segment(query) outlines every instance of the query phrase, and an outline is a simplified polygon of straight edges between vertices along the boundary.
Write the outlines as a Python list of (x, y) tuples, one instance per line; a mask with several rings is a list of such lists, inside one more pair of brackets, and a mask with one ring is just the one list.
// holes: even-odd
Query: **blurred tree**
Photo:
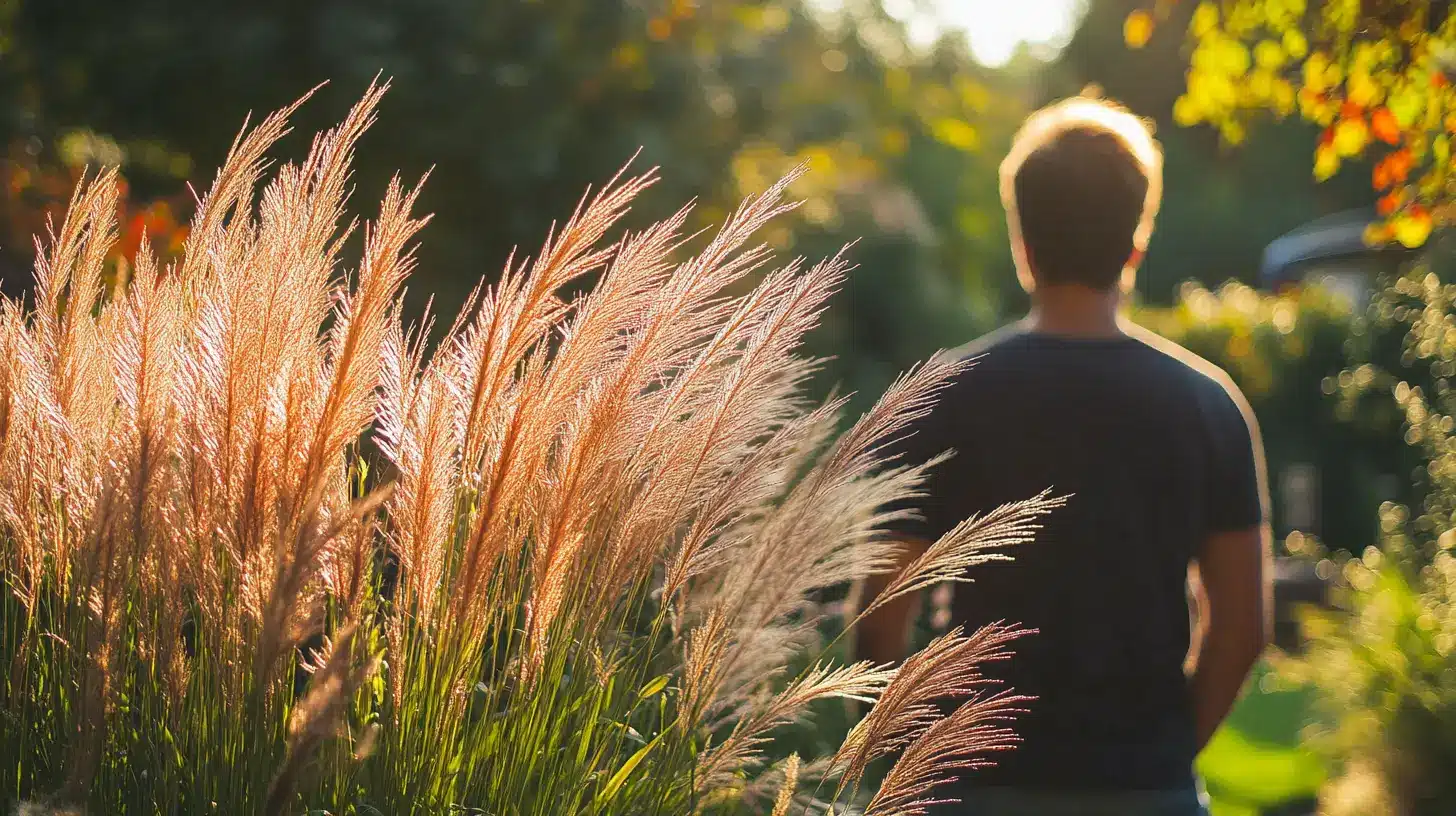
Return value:
[(641, 147), (640, 164), (663, 167), (663, 183), (641, 206), (655, 213), (662, 202), (697, 196), (699, 226), (720, 219), (737, 200), (801, 161), (812, 169), (793, 193), (805, 201), (794, 221), (766, 239), (793, 253), (816, 254), (862, 235), (853, 257), (861, 264), (818, 335), (818, 352), (836, 356), (830, 378), (857, 390), (878, 390), (897, 371), (939, 346), (957, 344), (996, 320), (1012, 280), (993, 179), (1000, 149), (1023, 114), (1020, 81), (980, 69), (953, 40), (925, 54), (908, 48), (902, 27), (873, 0), (853, 0), (829, 16), (802, 0), (524, 0), (507, 4), (482, 0), (349, 0), (228, 2), (224, 0), (72, 0), (3, 0), (4, 56), (0, 63), (0, 135), (50, 143), (68, 128), (89, 127), (114, 137), (136, 189), (149, 196), (171, 194), (218, 162), (245, 112), (274, 109), (325, 78), (343, 86), (304, 107), (297, 125), (302, 133), (322, 126), (377, 73), (393, 79), (393, 91), (360, 156), (357, 181), (363, 191), (378, 190), (396, 169), (413, 176), (434, 168), (421, 207), (438, 215), (424, 235), (415, 306), (430, 292), (448, 313), (481, 275), (492, 276), (511, 250), (572, 209), (585, 184), (607, 178)]
[(1333, 177), (1346, 162), (1366, 158), (1371, 188), (1381, 195), (1377, 207), (1384, 220), (1368, 230), (1367, 240), (1374, 243), (1397, 241), (1410, 248), (1423, 245), (1434, 228), (1453, 219), (1451, 134), (1456, 131), (1456, 93), (1448, 77), (1456, 62), (1456, 17), (1448, 0), (1434, 2), (1323, 0), (1231, 0), (1193, 4), (1162, 0), (1150, 10), (1145, 2), (1126, 16), (1125, 31), (1129, 46), (1148, 46), (1157, 17), (1170, 18), (1175, 7), (1186, 20), (1189, 50), (1186, 89), (1171, 108), (1174, 119), (1184, 126), (1205, 122), (1215, 127), (1226, 144), (1242, 142), (1256, 113), (1272, 113), (1280, 119), (1295, 114), (1319, 127), (1312, 168), (1317, 179)]
[[(14, 0), (0, 1), (0, 83), (11, 103), (0, 107), (0, 289), (13, 296), (22, 293), (30, 284), (33, 238), (46, 230), (51, 219), (61, 216), (80, 177), (121, 163), (125, 153), (111, 138), (84, 127), (63, 128), (45, 118), (37, 82), (29, 69), (34, 60), (16, 34), (15, 26), (22, 5)], [(187, 232), (175, 215), (182, 197), (133, 200), (126, 179), (121, 180), (117, 217), (120, 239), (109, 260), (109, 275), (124, 274), (144, 240), (163, 258), (178, 250)]]

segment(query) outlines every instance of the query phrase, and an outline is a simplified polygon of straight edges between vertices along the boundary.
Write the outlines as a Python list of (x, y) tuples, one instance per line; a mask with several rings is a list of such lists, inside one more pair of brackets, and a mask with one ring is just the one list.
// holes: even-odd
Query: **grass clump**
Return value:
[[(801, 391), (817, 365), (798, 351), (847, 269), (844, 258), (778, 267), (752, 234), (783, 211), (787, 180), (743, 204), (697, 253), (685, 254), (687, 209), (612, 244), (606, 236), (654, 176), (619, 177), (588, 198), (529, 261), (510, 262), (495, 285), (480, 288), (432, 352), (401, 320), (401, 297), (422, 219), (411, 214), (418, 190), (394, 182), (363, 234), (358, 267), (340, 274), (351, 154), (383, 91), (374, 87), (337, 128), (316, 138), (306, 160), (270, 172), (264, 155), (287, 130), (291, 107), (243, 132), (198, 208), (181, 259), (164, 266), (143, 251), (128, 279), (106, 284), (102, 266), (116, 235), (114, 174), (88, 179), (40, 249), (33, 303), (0, 302), (0, 562), (2, 570), (0, 797), (6, 812), (352, 814), (629, 814), (865, 812), (879, 816), (922, 813), (937, 782), (1014, 743), (1007, 721), (1020, 700), (982, 680), (978, 665), (1006, 657), (1014, 626), (950, 633), (900, 667), (820, 661), (823, 590), (891, 568), (887, 505), (915, 496), (924, 468), (880, 467), (879, 451), (925, 410), (959, 363), (936, 359), (899, 379), (870, 411), (836, 438), (842, 399), (809, 405)], [(1052, 503), (1042, 497), (961, 525), (894, 580), (880, 601), (949, 577), (1025, 538)], [(832, 757), (772, 759), (773, 734), (828, 697), (875, 704)], [(903, 755), (878, 792), (860, 791), (867, 766), (895, 752)], [(947, 696), (962, 700), (949, 717), (932, 703)], [(362, 450), (383, 454), (371, 476)]]

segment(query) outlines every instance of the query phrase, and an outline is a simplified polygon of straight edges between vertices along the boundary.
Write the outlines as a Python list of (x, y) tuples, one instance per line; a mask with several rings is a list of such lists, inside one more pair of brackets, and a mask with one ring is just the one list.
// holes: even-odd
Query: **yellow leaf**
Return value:
[(1248, 80), (1243, 86), (1248, 93), (1256, 103), (1261, 103), (1272, 96), (1275, 76), (1267, 70), (1258, 70), (1249, 75)]
[(1172, 113), (1175, 123), (1185, 127), (1192, 126), (1201, 120), (1202, 116), (1197, 103), (1187, 95), (1181, 95), (1175, 100)]
[(1413, 85), (1406, 84), (1397, 92), (1390, 96), (1387, 105), (1402, 129), (1409, 129), (1423, 112), (1425, 107), (1425, 95), (1417, 90)]
[(1210, 96), (1208, 89), (1209, 84), (1206, 75), (1197, 69), (1190, 69), (1187, 79), (1187, 89), (1184, 95), (1189, 101), (1186, 109), (1190, 111), (1195, 109), (1201, 112), (1209, 108)]
[(1382, 90), (1373, 80), (1368, 72), (1362, 70), (1351, 74), (1347, 84), (1347, 94), (1350, 101), (1362, 108), (1369, 108), (1379, 103), (1383, 94)]
[(1360, 42), (1355, 45), (1352, 58), (1352, 67), (1354, 71), (1365, 72), (1375, 61), (1377, 52), (1374, 46), (1369, 42)]
[(1251, 33), (1254, 29), (1263, 25), (1267, 16), (1264, 7), (1269, 4), (1265, 2), (1257, 3), (1233, 3), (1228, 9), (1224, 25), (1225, 30), (1233, 36), (1244, 37)]
[(1340, 169), (1340, 158), (1333, 147), (1329, 145), (1321, 145), (1317, 150), (1313, 169), (1315, 178), (1319, 181), (1324, 181), (1330, 178)]
[(1249, 69), (1251, 62), (1251, 56), (1249, 50), (1243, 43), (1233, 40), (1228, 40), (1221, 46), (1219, 64), (1228, 74), (1234, 77), (1242, 76)]
[(1432, 155), (1437, 165), (1444, 165), (1449, 162), (1451, 153), (1449, 141), (1447, 136), (1443, 135), (1434, 140), (1432, 144)]
[(970, 124), (955, 118), (945, 117), (935, 121), (932, 127), (932, 133), (936, 139), (948, 145), (968, 152), (976, 149), (979, 144), (979, 137), (977, 131)]
[(1152, 17), (1146, 11), (1138, 10), (1129, 14), (1124, 23), (1124, 38), (1127, 45), (1135, 49), (1141, 48), (1147, 44), (1153, 32), (1154, 24)]
[(1237, 145), (1242, 143), (1246, 136), (1246, 131), (1242, 123), (1234, 119), (1228, 119), (1223, 122), (1220, 129), (1221, 135), (1226, 142), (1231, 145)]
[(1310, 55), (1303, 65), (1304, 81), (1304, 86), (1310, 90), (1317, 93), (1324, 90), (1329, 86), (1324, 82), (1326, 70), (1330, 64), (1327, 56), (1322, 52), (1317, 51)]
[(1256, 64), (1265, 69), (1274, 70), (1282, 66), (1286, 58), (1286, 54), (1281, 45), (1271, 40), (1264, 40), (1255, 45), (1254, 56)]
[(1295, 99), (1296, 95), (1293, 86), (1289, 81), (1281, 79), (1275, 82), (1272, 91), (1272, 95), (1276, 111), (1282, 116), (1286, 116), (1293, 112), (1295, 105)]
[(1302, 59), (1308, 52), (1308, 43), (1302, 32), (1297, 29), (1291, 28), (1285, 32), (1282, 38), (1283, 48), (1289, 56), (1295, 59)]
[(1213, 113), (1231, 108), (1237, 102), (1237, 91), (1232, 81), (1225, 74), (1209, 72), (1191, 72), (1188, 79), (1188, 94), (1198, 105), (1206, 117)]
[(1396, 239), (1404, 246), (1408, 248), (1416, 248), (1425, 244), (1431, 233), (1433, 225), (1433, 221), (1428, 213), (1421, 212), (1413, 214), (1403, 214), (1393, 219), (1392, 226)]
[(1363, 118), (1347, 118), (1340, 121), (1335, 127), (1333, 143), (1335, 149), (1339, 156), (1347, 158), (1358, 155), (1369, 142), (1369, 129)]
[(1197, 7), (1193, 15), (1190, 27), (1191, 33), (1196, 37), (1204, 37), (1217, 27), (1220, 17), (1218, 8), (1213, 2), (1202, 2)]

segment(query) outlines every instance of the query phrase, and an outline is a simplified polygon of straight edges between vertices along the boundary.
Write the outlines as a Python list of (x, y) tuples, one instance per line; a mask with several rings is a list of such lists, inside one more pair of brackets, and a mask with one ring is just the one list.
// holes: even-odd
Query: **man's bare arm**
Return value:
[[(908, 655), (911, 628), (916, 613), (921, 608), (922, 598), (920, 593), (912, 593), (900, 597), (884, 605), (860, 622), (856, 628), (856, 654), (858, 659), (879, 663), (898, 662)], [(855, 606), (856, 614), (866, 609), (902, 568), (925, 552), (930, 544), (917, 540), (903, 541), (901, 556), (895, 571), (870, 576), (859, 588)]]
[(1201, 625), (1190, 680), (1198, 749), (1202, 750), (1236, 702), (1247, 676), (1270, 639), (1272, 627), (1272, 551), (1270, 530), (1266, 524), (1246, 530), (1210, 534), (1197, 558)]

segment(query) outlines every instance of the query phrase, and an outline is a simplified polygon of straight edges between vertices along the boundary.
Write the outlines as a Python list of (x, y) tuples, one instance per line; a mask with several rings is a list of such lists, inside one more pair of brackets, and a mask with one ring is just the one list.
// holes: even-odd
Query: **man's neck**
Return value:
[(1029, 330), (1040, 333), (1079, 338), (1101, 338), (1122, 336), (1125, 332), (1120, 314), (1122, 299), (1120, 289), (1098, 290), (1078, 285), (1069, 284), (1039, 287), (1032, 293), (1032, 307), (1024, 323)]

